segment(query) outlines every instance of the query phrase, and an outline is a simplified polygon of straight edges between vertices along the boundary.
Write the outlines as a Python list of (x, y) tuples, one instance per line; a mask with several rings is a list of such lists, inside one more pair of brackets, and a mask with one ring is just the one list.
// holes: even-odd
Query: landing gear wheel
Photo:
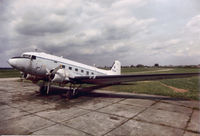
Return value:
[(77, 98), (78, 96), (78, 89), (74, 89), (73, 92), (73, 98)]
[(66, 97), (69, 99), (76, 98), (78, 95), (78, 90), (76, 89), (71, 90), (73, 89), (69, 90), (66, 92)]
[(66, 94), (66, 97), (69, 99), (78, 97), (78, 92), (79, 90), (78, 89), (80, 88), (81, 84), (77, 87), (75, 84), (71, 83), (70, 84), (70, 85), (69, 89)]
[(72, 90), (68, 90), (66, 93), (66, 97), (69, 99), (71, 99), (73, 95), (73, 94)]
[(40, 89), (39, 90), (41, 95), (46, 95), (47, 93), (47, 86), (40, 86)]

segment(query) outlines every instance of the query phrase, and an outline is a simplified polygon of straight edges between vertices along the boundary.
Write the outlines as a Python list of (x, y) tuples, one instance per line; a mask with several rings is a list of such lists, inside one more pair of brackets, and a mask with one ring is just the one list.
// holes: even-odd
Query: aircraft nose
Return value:
[(12, 67), (15, 67), (16, 63), (17, 62), (13, 59), (9, 59), (8, 62)]

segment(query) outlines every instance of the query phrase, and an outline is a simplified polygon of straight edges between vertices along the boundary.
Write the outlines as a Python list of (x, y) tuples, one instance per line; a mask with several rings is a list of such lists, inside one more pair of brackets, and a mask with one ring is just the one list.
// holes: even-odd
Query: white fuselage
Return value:
[(8, 63), (15, 68), (25, 73), (34, 75), (39, 76), (46, 76), (47, 72), (53, 69), (54, 69), (60, 65), (65, 68), (68, 72), (70, 74), (74, 76), (94, 76), (107, 75), (111, 75), (116, 74), (109, 70), (105, 70), (90, 66), (80, 63), (66, 59), (62, 57), (59, 57), (41, 52), (25, 52), (27, 53), (23, 53), (20, 57), (14, 57), (8, 60)]

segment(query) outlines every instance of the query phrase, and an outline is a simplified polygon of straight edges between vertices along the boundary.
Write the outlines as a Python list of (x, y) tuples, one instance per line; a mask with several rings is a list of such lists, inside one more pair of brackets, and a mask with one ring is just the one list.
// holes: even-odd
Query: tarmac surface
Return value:
[(200, 135), (200, 120), (199, 101), (193, 101), (181, 100), (168, 97), (150, 95), (126, 93), (119, 93), (108, 91), (96, 90), (90, 93), (84, 93), (77, 98), (69, 100), (61, 96), (61, 91), (58, 89), (52, 89), (52, 93), (48, 96), (41, 96), (37, 91), (39, 87), (31, 83), (23, 82), (25, 83), (14, 81), (17, 79), (0, 79), (0, 134), (21, 135), (68, 135), (73, 136), (92, 135), (115, 136), (115, 135), (134, 136), (196, 136)]

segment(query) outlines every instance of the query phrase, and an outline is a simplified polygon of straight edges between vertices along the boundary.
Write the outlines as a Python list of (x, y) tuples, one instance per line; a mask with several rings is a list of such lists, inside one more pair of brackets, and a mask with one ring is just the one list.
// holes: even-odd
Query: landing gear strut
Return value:
[(39, 90), (41, 95), (46, 95), (47, 93), (47, 86), (43, 85), (39, 87), (41, 88)]
[(47, 82), (43, 82), (43, 84), (41, 85), (39, 90), (41, 95), (48, 95), (50, 90), (50, 84), (51, 86), (50, 82), (45, 83)]
[(69, 99), (74, 98), (78, 95), (78, 90), (81, 86), (80, 84), (78, 87), (74, 84), (71, 83), (69, 89), (66, 93), (66, 97)]

